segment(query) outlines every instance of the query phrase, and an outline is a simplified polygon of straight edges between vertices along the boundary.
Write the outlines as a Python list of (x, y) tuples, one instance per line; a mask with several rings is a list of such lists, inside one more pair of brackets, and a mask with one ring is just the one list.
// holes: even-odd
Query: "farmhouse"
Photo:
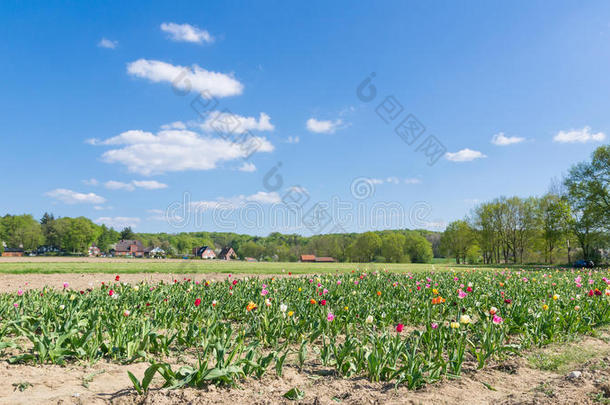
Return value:
[(24, 250), (21, 248), (5, 248), (2, 254), (2, 257), (22, 257), (24, 254)]
[(141, 241), (137, 240), (120, 240), (116, 245), (115, 249), (111, 252), (116, 256), (125, 256), (142, 257), (146, 255), (150, 252), (150, 249), (144, 247)]
[(303, 254), (305, 255), (301, 255), (300, 260), (302, 262), (311, 262), (328, 263), (332, 263), (337, 261), (334, 258), (330, 257), (316, 257), (315, 255), (307, 254)]
[(202, 259), (212, 259), (216, 258), (216, 255), (213, 249), (212, 249), (208, 246), (200, 246), (202, 247), (197, 247), (193, 249), (193, 254), (197, 257), (201, 258)]
[(235, 252), (232, 247), (224, 247), (218, 255), (218, 258), (222, 260), (232, 260), (237, 258), (237, 256)]

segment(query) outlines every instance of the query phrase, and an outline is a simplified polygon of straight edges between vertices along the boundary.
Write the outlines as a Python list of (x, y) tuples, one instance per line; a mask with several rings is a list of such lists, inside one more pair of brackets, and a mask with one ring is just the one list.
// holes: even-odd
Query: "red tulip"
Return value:
[(403, 331), (404, 327), (404, 325), (399, 323), (398, 325), (397, 323), (396, 330), (399, 334), (400, 333)]
[(195, 307), (198, 307), (201, 303), (201, 299), (199, 298), (197, 298), (194, 303)]

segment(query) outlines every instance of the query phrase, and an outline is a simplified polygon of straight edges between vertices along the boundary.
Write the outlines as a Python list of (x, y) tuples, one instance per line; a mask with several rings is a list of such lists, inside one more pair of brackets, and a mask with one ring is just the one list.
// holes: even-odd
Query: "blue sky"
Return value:
[[(552, 178), (564, 175), (572, 164), (587, 159), (596, 146), (608, 142), (610, 79), (610, 4), (606, 2), (471, 2), (467, 5), (444, 2), (183, 2), (102, 3), (5, 1), (0, 4), (0, 110), (2, 138), (0, 213), (31, 213), (39, 218), (46, 210), (58, 216), (83, 216), (117, 227), (132, 225), (136, 231), (224, 230), (264, 235), (272, 231), (310, 233), (404, 227), (442, 228), (444, 223), (463, 217), (476, 203), (504, 195), (540, 195), (547, 190)], [(322, 212), (319, 222), (289, 223), (271, 220), (297, 192), (305, 201), (302, 213)], [(426, 128), (413, 145), (406, 144), (393, 130), (410, 113)], [(446, 151), (433, 166), (417, 147), (432, 134)], [(375, 111), (389, 95), (403, 107), (401, 114), (386, 124)], [(377, 97), (368, 103), (357, 98), (356, 89), (373, 71)], [(281, 187), (270, 187), (264, 176), (280, 163)], [(194, 100), (218, 104), (203, 115), (191, 108)], [(219, 132), (219, 118), (228, 118), (235, 124), (230, 134)], [(251, 156), (241, 140), (247, 138), (258, 144)], [(341, 215), (335, 211), (336, 203), (344, 207)]]

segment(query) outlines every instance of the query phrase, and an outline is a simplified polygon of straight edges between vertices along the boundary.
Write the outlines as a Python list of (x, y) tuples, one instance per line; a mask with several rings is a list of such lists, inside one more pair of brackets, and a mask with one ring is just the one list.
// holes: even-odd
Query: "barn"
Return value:
[(2, 257), (20, 257), (24, 256), (24, 250), (20, 248), (5, 248), (2, 254)]

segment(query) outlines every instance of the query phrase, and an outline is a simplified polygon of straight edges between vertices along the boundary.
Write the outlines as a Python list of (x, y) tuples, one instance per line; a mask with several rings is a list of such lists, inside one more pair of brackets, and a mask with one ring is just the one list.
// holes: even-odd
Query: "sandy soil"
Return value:
[[(560, 350), (587, 349), (600, 355), (584, 364), (573, 364), (570, 369), (582, 371), (581, 378), (569, 379), (565, 375), (534, 369), (525, 358), (514, 358), (502, 364), (492, 365), (481, 371), (469, 370), (460, 379), (444, 381), (414, 392), (400, 386), (396, 391), (392, 384), (372, 383), (363, 378), (343, 379), (317, 364), (311, 364), (302, 372), (289, 365), (285, 366), (283, 379), (278, 379), (272, 371), (260, 381), (248, 378), (238, 389), (224, 389), (211, 386), (201, 390), (183, 389), (170, 391), (155, 388), (142, 397), (136, 394), (126, 372), (131, 371), (141, 380), (148, 363), (124, 365), (101, 361), (93, 365), (73, 364), (64, 367), (55, 365), (11, 365), (4, 361), (0, 363), (0, 404), (179, 404), (183, 403), (212, 404), (264, 404), (287, 403), (314, 404), (418, 404), (423, 403), (446, 404), (466, 403), (473, 404), (580, 404), (609, 403), (610, 393), (610, 333), (604, 332), (601, 338), (585, 337), (578, 345), (558, 346)], [(13, 292), (20, 288), (41, 288), (46, 285), (61, 289), (65, 281), (70, 287), (77, 290), (97, 286), (102, 282), (114, 282), (114, 274), (93, 273), (89, 274), (50, 274), (0, 275), (0, 292)], [(121, 281), (133, 283), (143, 280), (151, 282), (181, 280), (187, 278), (198, 280), (221, 280), (227, 278), (226, 274), (177, 275), (157, 273), (121, 274)], [(306, 393), (301, 401), (288, 401), (282, 394), (296, 386)], [(155, 379), (152, 386), (159, 387), (162, 381)], [(233, 277), (243, 278), (249, 275), (241, 274)]]
[[(103, 281), (106, 284), (115, 282), (115, 275), (107, 273), (88, 273), (84, 274), (72, 273), (64, 274), (0, 274), (0, 293), (15, 292), (19, 289), (27, 290), (30, 289), (41, 289), (46, 286), (51, 288), (62, 289), (64, 281), (68, 283), (70, 289), (79, 290), (83, 290), (89, 288), (99, 287)], [(189, 279), (198, 281), (211, 280), (218, 281), (228, 279), (228, 274), (216, 273), (179, 274), (165, 273), (138, 273), (128, 274), (120, 274), (120, 281), (131, 284), (135, 284), (141, 281), (145, 281), (151, 283), (163, 282), (170, 283), (176, 280), (181, 281)], [(242, 279), (246, 277), (259, 277), (263, 278), (276, 277), (283, 277), (283, 275), (241, 274), (235, 274), (232, 278)]]
[[(0, 363), (0, 404), (154, 404), (264, 404), (287, 403), (312, 404), (420, 404), (424, 403), (443, 404), (467, 403), (472, 404), (583, 404), (603, 403), (604, 398), (610, 398), (610, 346), (607, 336), (602, 339), (587, 337), (576, 345), (565, 346), (565, 350), (584, 349), (595, 351), (599, 356), (582, 364), (572, 364), (570, 369), (582, 371), (580, 378), (570, 379), (566, 375), (542, 371), (531, 367), (525, 358), (513, 358), (500, 364), (491, 365), (482, 371), (476, 371), (470, 366), (461, 378), (430, 385), (418, 391), (409, 391), (403, 386), (395, 390), (392, 384), (372, 383), (363, 378), (343, 379), (317, 364), (309, 364), (302, 373), (290, 365), (285, 366), (283, 379), (277, 378), (272, 372), (261, 380), (249, 379), (242, 382), (239, 388), (228, 389), (209, 386), (201, 390), (191, 389), (166, 390), (155, 388), (142, 397), (136, 394), (127, 375), (128, 369), (141, 379), (148, 363), (121, 365), (101, 361), (91, 366), (83, 365), (56, 366), (10, 365), (5, 362)], [(301, 401), (288, 401), (282, 394), (296, 386), (306, 393)], [(152, 386), (159, 387), (161, 382), (157, 377)], [(563, 350), (563, 346), (559, 345), (553, 350)]]

